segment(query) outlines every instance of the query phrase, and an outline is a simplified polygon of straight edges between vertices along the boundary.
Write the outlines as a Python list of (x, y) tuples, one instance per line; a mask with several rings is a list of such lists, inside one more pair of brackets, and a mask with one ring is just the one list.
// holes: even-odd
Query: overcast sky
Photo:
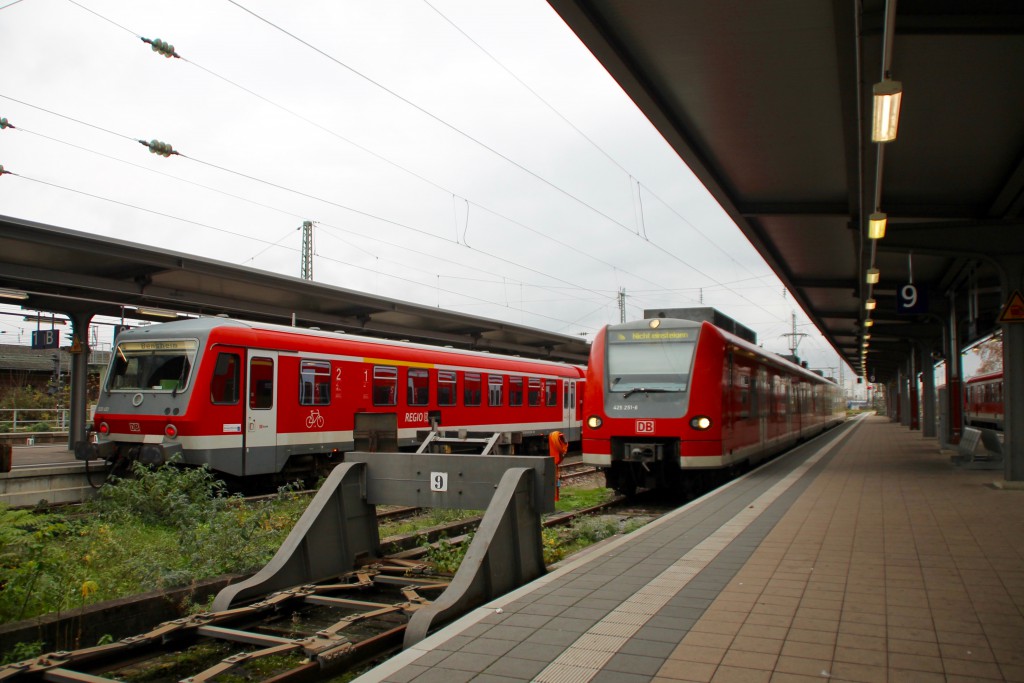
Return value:
[[(838, 369), (839, 357), (810, 324), (756, 252), (683, 163), (549, 6), (540, 0), (345, 0), (287, 3), (264, 0), (0, 0), (0, 114), (17, 128), (0, 131), (0, 162), (11, 175), (0, 176), (0, 214), (299, 276), (302, 221), (315, 221), (315, 281), (567, 334), (592, 336), (602, 325), (619, 321), (617, 291), (625, 289), (627, 319), (641, 318), (645, 308), (712, 306), (755, 330), (766, 349), (786, 353), (794, 312), (801, 338), (798, 352), (813, 367)], [(161, 157), (148, 152), (137, 140), (168, 141), (182, 156)], [(162, 58), (139, 38), (168, 40), (182, 59)], [(17, 317), (0, 316), (0, 330), (16, 335)]]

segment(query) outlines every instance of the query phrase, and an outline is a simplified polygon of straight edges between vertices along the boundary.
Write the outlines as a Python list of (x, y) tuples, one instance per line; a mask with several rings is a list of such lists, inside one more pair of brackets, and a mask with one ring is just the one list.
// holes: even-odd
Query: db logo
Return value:
[(655, 430), (655, 420), (637, 420), (635, 424), (635, 431), (639, 434), (653, 434)]
[(141, 431), (140, 423), (134, 422), (130, 422), (129, 424), (129, 428), (131, 432), (133, 432), (137, 433)]

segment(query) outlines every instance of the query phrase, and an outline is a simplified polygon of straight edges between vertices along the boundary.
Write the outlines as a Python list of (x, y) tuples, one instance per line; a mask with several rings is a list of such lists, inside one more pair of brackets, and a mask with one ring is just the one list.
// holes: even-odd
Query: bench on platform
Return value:
[(971, 427), (964, 427), (958, 446), (956, 455), (951, 456), (951, 460), (955, 466), (967, 469), (1003, 469), (1003, 450), (999, 435), (995, 430)]

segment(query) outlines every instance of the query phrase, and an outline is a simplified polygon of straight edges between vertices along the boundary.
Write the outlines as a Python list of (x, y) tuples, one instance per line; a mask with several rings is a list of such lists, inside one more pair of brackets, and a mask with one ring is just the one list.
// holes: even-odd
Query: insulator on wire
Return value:
[(9, 123), (8, 119), (5, 117), (0, 117), (0, 129), (4, 129), (8, 128), (15, 129), (14, 125)]
[(176, 58), (181, 58), (175, 51), (174, 46), (158, 38), (156, 39), (140, 38), (143, 42), (150, 44), (153, 51), (163, 55), (167, 58), (175, 57)]
[(172, 144), (160, 141), (154, 139), (148, 142), (144, 140), (138, 140), (139, 143), (147, 147), (151, 153), (157, 154), (166, 157), (180, 154), (172, 148)]

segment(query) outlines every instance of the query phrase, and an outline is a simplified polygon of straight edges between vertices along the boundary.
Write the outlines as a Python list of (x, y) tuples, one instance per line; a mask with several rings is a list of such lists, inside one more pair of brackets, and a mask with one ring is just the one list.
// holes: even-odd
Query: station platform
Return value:
[(549, 683), (864, 681), (1024, 681), (1024, 491), (1002, 485), (1002, 472), (956, 469), (936, 443), (883, 417), (855, 419), (629, 535), (607, 541), (535, 581), (476, 610), (355, 680), (359, 683), (436, 683), (537, 681)]
[(12, 449), (12, 463), (15, 468), (42, 467), (73, 464), (78, 462), (75, 457), (74, 451), (69, 450), (66, 441), (62, 443), (36, 444), (30, 445), (14, 445)]

